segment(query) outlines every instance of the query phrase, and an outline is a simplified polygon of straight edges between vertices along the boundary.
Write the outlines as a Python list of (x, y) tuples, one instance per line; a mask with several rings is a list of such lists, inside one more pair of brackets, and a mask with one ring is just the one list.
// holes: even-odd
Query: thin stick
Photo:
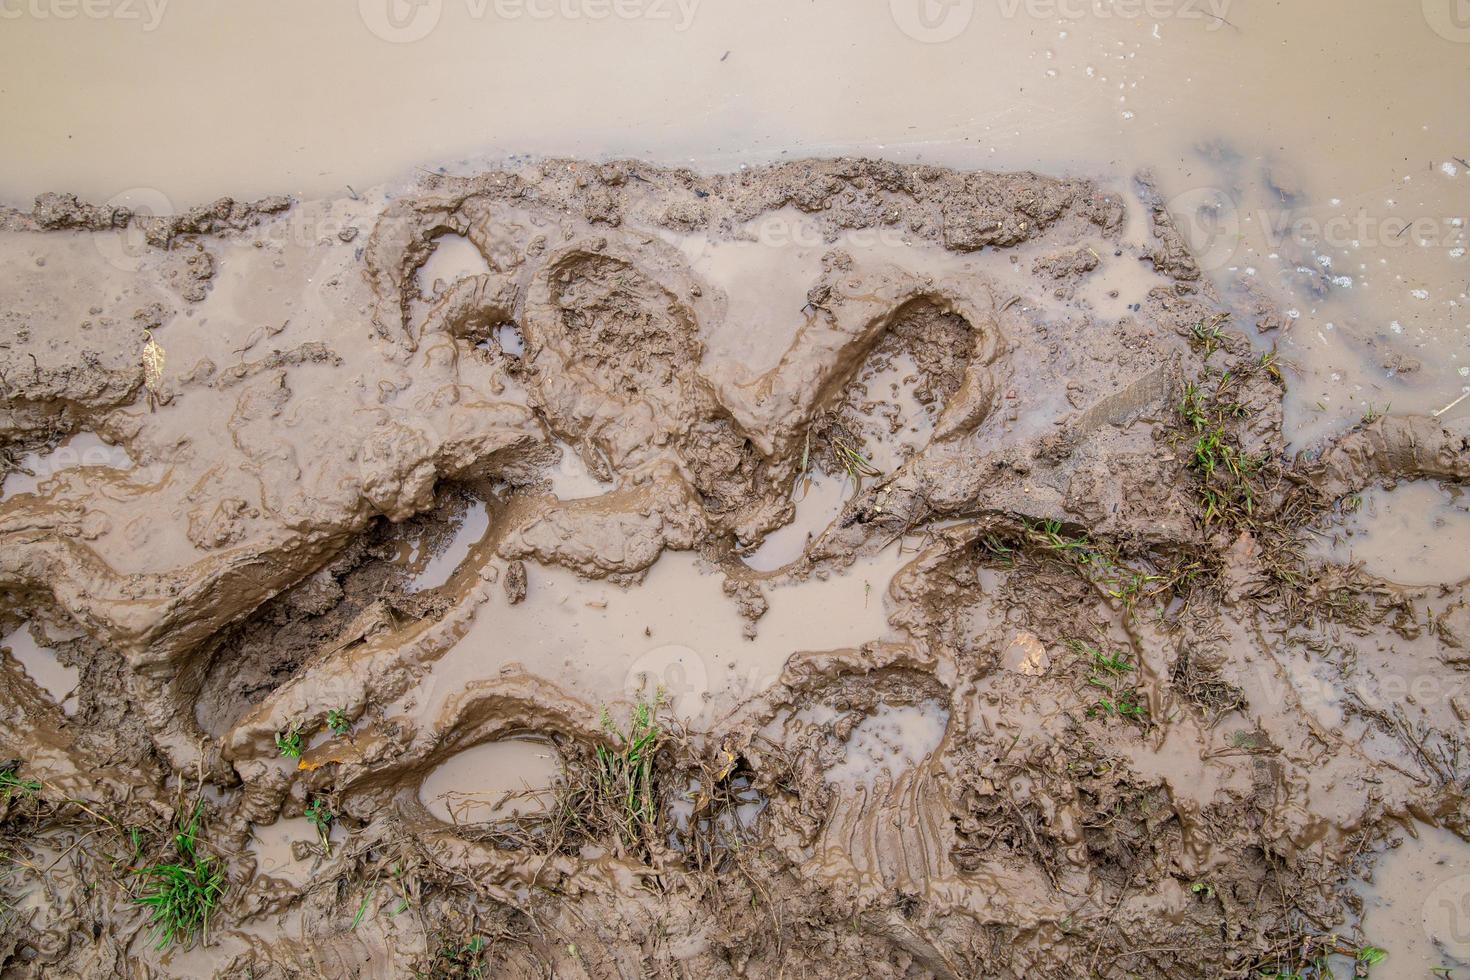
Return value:
[(1432, 418), (1438, 418), (1458, 405), (1470, 396), (1470, 391), (1467, 391), (1458, 398), (1444, 407), (1430, 414)]

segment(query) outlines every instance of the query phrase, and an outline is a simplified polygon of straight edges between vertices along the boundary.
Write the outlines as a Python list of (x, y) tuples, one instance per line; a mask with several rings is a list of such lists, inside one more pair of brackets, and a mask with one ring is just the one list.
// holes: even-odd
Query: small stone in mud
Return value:
[(510, 604), (514, 605), (525, 599), (527, 592), (527, 574), (524, 562), (518, 560), (514, 560), (509, 563), (503, 585)]
[(161, 328), (167, 320), (173, 316), (174, 310), (160, 302), (154, 302), (135, 311), (133, 315), (133, 320), (138, 327), (149, 330), (155, 330)]
[(1028, 676), (1041, 676), (1050, 668), (1050, 658), (1044, 646), (1036, 635), (1027, 631), (1018, 631), (1002, 653), (1001, 662), (1006, 669)]
[(342, 242), (347, 243), (356, 239), (360, 231), (354, 226), (349, 226), (339, 231), (337, 236)]
[(1379, 364), (1383, 369), (1391, 374), (1403, 375), (1415, 373), (1422, 368), (1422, 362), (1415, 358), (1396, 351), (1388, 351), (1383, 354)]

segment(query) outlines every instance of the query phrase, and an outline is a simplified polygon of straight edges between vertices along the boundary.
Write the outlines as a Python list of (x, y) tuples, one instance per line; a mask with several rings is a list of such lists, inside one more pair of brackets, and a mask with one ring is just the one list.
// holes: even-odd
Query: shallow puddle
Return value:
[(7, 473), (0, 488), (0, 500), (17, 494), (37, 492), (44, 483), (57, 473), (81, 467), (104, 467), (122, 470), (132, 469), (133, 462), (124, 447), (107, 444), (91, 432), (80, 432), (66, 440), (50, 451), (29, 453), (20, 459), (20, 469), (29, 470), (29, 474), (18, 470)]
[(512, 607), (495, 600), (478, 607), (466, 632), (433, 668), (415, 692), (404, 699), (418, 717), (433, 717), (438, 706), (472, 680), (494, 677), (505, 664), (517, 663), (562, 685), (594, 706), (661, 691), (675, 715), (707, 723), (774, 683), (791, 652), (853, 646), (889, 634), (884, 612), (886, 583), (908, 558), (895, 544), (873, 558), (861, 560), (844, 574), (767, 589), (769, 611), (757, 622), (758, 640), (744, 639), (745, 622), (723, 589), (723, 575), (708, 570), (696, 556), (682, 552), (665, 553), (640, 585), (625, 589), (605, 582), (584, 580), (557, 567), (530, 566), (526, 600)]
[(562, 455), (550, 471), (551, 493), (561, 501), (570, 501), (599, 496), (613, 488), (613, 483), (599, 479), (580, 455), (565, 443), (557, 442)]
[(461, 279), (489, 273), (488, 263), (473, 243), (461, 235), (447, 234), (435, 239), (433, 251), (417, 272), (415, 279), (419, 295), (410, 302), (410, 311), (415, 320), (421, 322), (434, 300), (438, 299), (452, 286)]
[(69, 717), (78, 709), (76, 693), (80, 672), (75, 668), (62, 665), (53, 651), (38, 644), (32, 635), (28, 625), (24, 624), (0, 639), (0, 646), (8, 647), (11, 653), (24, 669), (29, 678), (47, 692)]
[(1362, 562), (1368, 572), (1404, 585), (1423, 585), (1458, 582), (1470, 576), (1470, 498), (1459, 487), (1445, 487), (1430, 481), (1414, 481), (1389, 489), (1374, 489), (1362, 494), (1359, 503), (1340, 529), (1335, 529), (1333, 545), (1325, 551), (1336, 560)]
[[(439, 587), (447, 582), (469, 554), (474, 545), (482, 540), (490, 524), (487, 505), (481, 500), (472, 500), (448, 541), (442, 544), (413, 576), (405, 587), (408, 592), (418, 592)], [(419, 556), (420, 542), (416, 540), (410, 543), (411, 552), (406, 561), (411, 567), (423, 559)]]
[(535, 740), (510, 738), (489, 742), (460, 751), (433, 769), (420, 787), (419, 798), (433, 815), (444, 822), (457, 825), (483, 823), (518, 815), (533, 816), (545, 812), (550, 802), (549, 791), (559, 771), (560, 761), (556, 752), (547, 744)]
[(883, 474), (893, 473), (928, 442), (940, 405), (924, 405), (916, 397), (914, 387), (918, 377), (918, 366), (909, 354), (900, 354), (881, 367), (857, 379), (864, 389), (863, 396), (855, 399), (868, 419), (873, 436), (865, 440), (864, 455), (868, 464)]
[(1385, 853), (1376, 864), (1371, 883), (1359, 887), (1364, 903), (1361, 929), (1369, 942), (1389, 951), (1382, 975), (1394, 977), (1456, 977), (1470, 968), (1470, 845), (1446, 830), (1416, 824), (1413, 829), (1418, 838), (1405, 834), (1402, 845)]
[(874, 712), (863, 718), (854, 729), (846, 744), (844, 759), (827, 772), (826, 778), (834, 783), (845, 786), (871, 785), (884, 778), (892, 780), (918, 765), (938, 748), (945, 734), (950, 714), (935, 701), (916, 705), (892, 705), (882, 702)]
[(853, 485), (844, 477), (835, 477), (818, 473), (806, 475), (798, 479), (795, 497), (795, 512), (792, 520), (766, 536), (759, 547), (743, 560), (753, 570), (769, 572), (782, 568), (801, 557), (808, 543), (825, 531), (840, 514), (853, 493)]
[(248, 849), (257, 861), (257, 874), (281, 878), (297, 886), (306, 884), (310, 879), (314, 856), (296, 857), (299, 844), (318, 846), (318, 832), (305, 817), (279, 819), (269, 825), (252, 827)]

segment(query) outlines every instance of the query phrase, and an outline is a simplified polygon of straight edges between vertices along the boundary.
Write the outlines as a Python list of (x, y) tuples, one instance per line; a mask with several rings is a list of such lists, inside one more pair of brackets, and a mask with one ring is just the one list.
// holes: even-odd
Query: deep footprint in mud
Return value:
[[(14, 294), (4, 370), (0, 742), (0, 974), (205, 976), (1300, 976), (1324, 959), (1350, 971), (1390, 958), (1462, 970), (1467, 822), (1470, 616), (1462, 554), (1470, 447), (1464, 425), (1425, 417), (1374, 417), (1291, 459), (1280, 427), (1289, 374), (1255, 320), (1202, 280), (1146, 181), (1130, 197), (1089, 182), (854, 160), (805, 161), (723, 175), (553, 160), (334, 202), (222, 202), (163, 220), (104, 213), (64, 198), (4, 218), (0, 252)], [(142, 232), (143, 252), (122, 268), (97, 241), (120, 221)], [(347, 212), (363, 235), (282, 236), (285, 221), (338, 221)], [(162, 935), (139, 900), (182, 911)], [(772, 245), (768, 221), (795, 222), (805, 233)], [(170, 866), (190, 868), (183, 891), (165, 892)], [(35, 275), (35, 249), (66, 275)], [(1429, 945), (1402, 935), (1422, 918)]]

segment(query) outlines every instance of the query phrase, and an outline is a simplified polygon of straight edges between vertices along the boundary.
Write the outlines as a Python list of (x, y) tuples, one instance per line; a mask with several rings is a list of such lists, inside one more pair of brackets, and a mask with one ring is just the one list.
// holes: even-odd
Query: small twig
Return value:
[(1454, 408), (1470, 396), (1470, 391), (1463, 393), (1456, 399), (1444, 407), (1431, 413), (1431, 417), (1436, 419)]

